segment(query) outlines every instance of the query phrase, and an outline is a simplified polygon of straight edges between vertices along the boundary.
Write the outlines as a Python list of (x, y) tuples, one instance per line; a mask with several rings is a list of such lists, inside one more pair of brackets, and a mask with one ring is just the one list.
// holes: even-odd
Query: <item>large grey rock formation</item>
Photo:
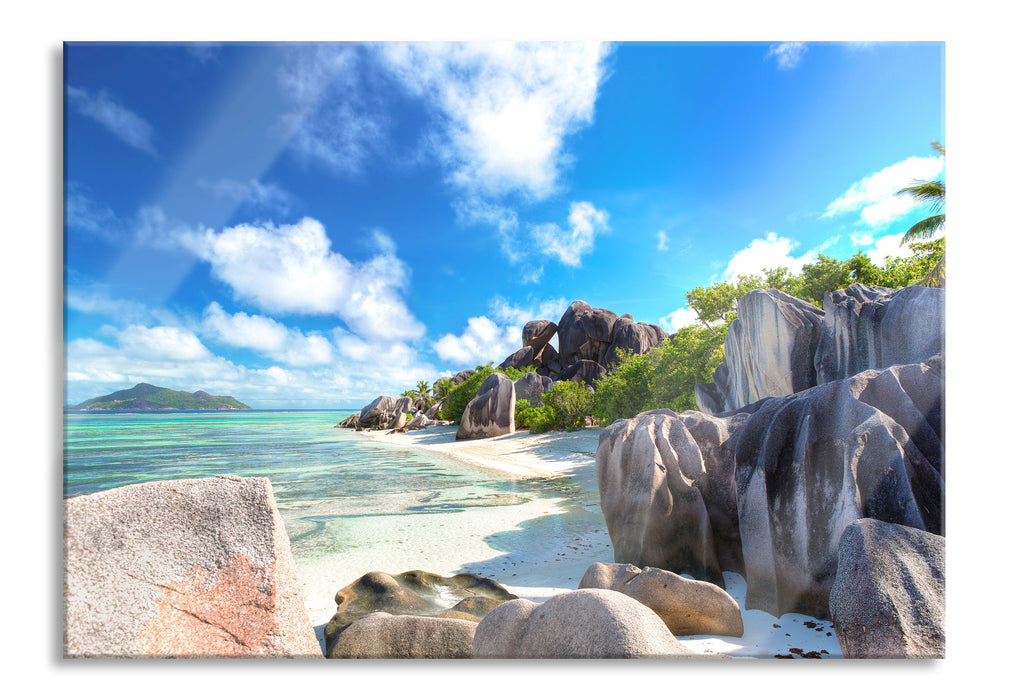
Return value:
[(632, 352), (636, 354), (645, 354), (670, 336), (657, 325), (640, 322), (635, 323), (631, 315), (624, 315), (616, 320), (613, 327), (610, 343), (600, 363), (605, 367), (613, 368), (618, 362), (618, 351)]
[(403, 426), (397, 424), (401, 416), (414, 412), (414, 405), (412, 399), (408, 397), (394, 397), (383, 394), (361, 409), (357, 425), (358, 429), (392, 429)]
[(427, 410), (424, 414), (427, 418), (433, 420), (437, 420), (439, 412), (443, 409), (445, 404), (444, 400), (440, 400), (434, 404), (431, 408)]
[(844, 527), (856, 519), (868, 517), (942, 534), (944, 530), (944, 456), (942, 416), (945, 379), (943, 360), (938, 356), (928, 363), (896, 366), (883, 370), (868, 370), (847, 379), (823, 385), (789, 397), (767, 399), (741, 429), (735, 444), (735, 477), (740, 531), (747, 578), (747, 606), (763, 609), (778, 615), (794, 610), (822, 618), (829, 615), (829, 594), (837, 567), (837, 550)]
[(146, 482), (64, 500), (65, 604), (64, 654), (69, 657), (214, 657), (259, 656), (322, 657), (304, 604), (286, 533), (268, 479), (221, 476), (210, 478)]
[(736, 503), (732, 438), (750, 416), (745, 411), (728, 417), (715, 417), (693, 411), (676, 414), (666, 408), (638, 414), (635, 418), (617, 421), (601, 432), (596, 453), (596, 467), (600, 498), (616, 561), (668, 570), (723, 585), (722, 569), (744, 573)]
[(361, 618), (348, 627), (340, 636), (329, 658), (369, 658), (373, 659), (436, 658), (471, 658), (473, 654), (473, 639), (479, 623), (469, 620), (407, 615), (393, 615), (383, 612), (375, 612)]
[(606, 371), (604, 367), (595, 361), (585, 359), (577, 361), (560, 372), (557, 377), (557, 381), (564, 381), (583, 382), (589, 387), (594, 388), (599, 381), (606, 375)]
[(551, 373), (556, 373), (563, 369), (556, 351), (549, 341), (557, 331), (557, 325), (547, 320), (536, 320), (528, 322), (524, 327), (522, 334), (523, 347), (511, 355), (498, 365), (498, 369), (531, 367), (547, 376)]
[(548, 392), (552, 388), (553, 382), (550, 378), (534, 373), (528, 372), (522, 377), (514, 382), (514, 386), (516, 394), (516, 401), (525, 400), (529, 402), (530, 406), (537, 407), (543, 405), (542, 394)]
[(922, 362), (943, 351), (945, 324), (945, 290), (911, 286), (896, 290), (853, 283), (845, 289), (831, 292), (825, 296), (823, 313), (809, 304), (776, 290), (756, 290), (739, 299), (739, 316), (730, 327), (725, 343), (726, 361), (716, 370), (712, 383), (695, 385), (695, 398), (701, 411), (713, 414), (735, 409), (766, 397), (781, 396), (849, 377), (868, 369), (881, 369), (889, 366)]
[(499, 436), (516, 432), (514, 414), (516, 398), (513, 381), (501, 373), (492, 373), (481, 385), (475, 397), (469, 403), (464, 410), (456, 436), (457, 440), (473, 439)]
[(729, 386), (728, 367), (723, 361), (716, 369), (711, 383), (695, 384), (695, 400), (700, 411), (713, 415), (722, 413), (727, 410), (725, 404)]
[(474, 640), (474, 658), (626, 658), (692, 656), (693, 652), (676, 640), (663, 621), (649, 608), (624, 594), (609, 590), (583, 589), (557, 595), (540, 604), (523, 599), (506, 602), (494, 609), (479, 623)]
[(562, 367), (567, 368), (578, 360), (591, 360), (597, 363), (602, 363), (611, 342), (613, 327), (617, 320), (617, 315), (611, 311), (599, 308), (593, 308), (583, 301), (573, 301), (561, 318), (557, 329), (559, 359)]
[(712, 583), (687, 579), (665, 570), (649, 567), (642, 569), (629, 564), (612, 564), (596, 562), (588, 568), (579, 585), (579, 589), (592, 588), (614, 590), (629, 596), (655, 611), (674, 635), (720, 635), (741, 637), (743, 633), (743, 623), (739, 606), (729, 594)]
[(333, 656), (338, 643), (346, 631), (353, 628), (359, 620), (378, 611), (395, 615), (406, 615), (478, 621), (501, 602), (516, 599), (504, 587), (490, 579), (467, 573), (446, 577), (414, 569), (394, 576), (383, 572), (370, 572), (341, 589), (334, 597), (339, 609), (325, 627), (324, 634), (328, 656)]
[(406, 431), (420, 430), (437, 424), (437, 421), (427, 417), (427, 415), (423, 413), (417, 413), (412, 419), (406, 422), (403, 428)]
[(514, 368), (519, 369), (527, 367), (537, 367), (541, 365), (536, 358), (536, 352), (534, 348), (530, 346), (525, 346), (510, 355), (498, 365), (497, 369), (503, 369)]
[(557, 331), (558, 325), (548, 320), (534, 320), (526, 323), (523, 328), (522, 333), (522, 342), (523, 346), (531, 346), (537, 355), (547, 344)]
[(945, 290), (915, 286), (910, 286), (895, 290), (881, 287), (853, 284), (845, 289), (828, 293), (824, 300), (825, 319), (815, 357), (817, 382), (821, 384), (850, 376), (865, 370), (924, 361), (943, 350), (945, 333)]
[(471, 376), (476, 373), (476, 369), (469, 369), (465, 370), (462, 370), (451, 377), (451, 381), (453, 385), (458, 385), (460, 384)]
[(721, 401), (701, 397), (695, 387), (699, 407), (721, 406), (722, 410), (736, 410), (763, 398), (785, 396), (817, 385), (814, 360), (824, 313), (815, 306), (774, 289), (751, 291), (740, 299), (737, 306), (738, 316), (730, 326), (725, 340), (726, 371), (716, 374), (714, 386), (705, 385), (701, 392), (721, 397)]
[(766, 398), (734, 413), (712, 416), (694, 412), (651, 411), (610, 426), (601, 432), (596, 458), (601, 503), (618, 561), (660, 568), (721, 584), (721, 569), (737, 571), (747, 579), (747, 606), (780, 615), (791, 611), (823, 617), (829, 614), (828, 598), (837, 566), (837, 547), (847, 524), (864, 516), (943, 533), (944, 471), (942, 411), (945, 383), (943, 358), (937, 356), (928, 362), (873, 370), (782, 398)]
[(870, 519), (853, 521), (844, 531), (840, 542), (836, 578), (830, 594), (830, 611), (839, 643), (845, 658), (943, 658), (945, 654), (945, 538), (922, 530)]

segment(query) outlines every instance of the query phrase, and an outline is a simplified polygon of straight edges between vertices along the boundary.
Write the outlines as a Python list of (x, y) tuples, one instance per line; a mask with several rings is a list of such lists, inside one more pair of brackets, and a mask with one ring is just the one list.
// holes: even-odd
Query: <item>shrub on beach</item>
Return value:
[(532, 407), (527, 400), (523, 399), (516, 402), (515, 417), (516, 427), (520, 429), (529, 429), (531, 433), (539, 433), (562, 428), (570, 432), (585, 426), (585, 418), (593, 414), (594, 401), (592, 392), (582, 382), (561, 381), (555, 382), (551, 390), (542, 394), (543, 406)]
[(444, 396), (445, 405), (439, 413), (439, 419), (459, 424), (466, 407), (475, 397), (480, 387), (486, 379), (496, 372), (504, 374), (514, 382), (529, 371), (533, 371), (532, 367), (496, 369), (491, 363), (477, 367), (474, 373), (464, 381), (449, 390)]
[(554, 409), (545, 405), (533, 408), (525, 398), (516, 402), (515, 414), (516, 428), (521, 429), (527, 429), (532, 433), (539, 433), (554, 429), (559, 423)]
[(621, 418), (629, 418), (648, 410), (664, 408), (680, 411), (697, 409), (694, 393), (694, 385), (711, 381), (715, 370), (724, 359), (724, 343), (729, 323), (709, 328), (696, 325), (683, 328), (645, 355), (623, 354), (617, 367), (597, 384), (595, 396), (595, 415), (605, 426)]
[(593, 414), (595, 405), (593, 392), (581, 381), (559, 381), (554, 383), (550, 390), (542, 395), (544, 406), (552, 409), (555, 413), (558, 427), (570, 432), (585, 427), (585, 418)]

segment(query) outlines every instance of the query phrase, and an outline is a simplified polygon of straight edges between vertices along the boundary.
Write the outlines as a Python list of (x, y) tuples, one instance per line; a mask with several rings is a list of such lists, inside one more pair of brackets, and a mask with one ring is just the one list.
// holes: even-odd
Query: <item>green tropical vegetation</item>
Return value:
[[(666, 408), (676, 411), (697, 410), (694, 385), (712, 381), (715, 370), (724, 360), (724, 342), (731, 323), (736, 317), (738, 300), (755, 289), (777, 289), (822, 308), (825, 294), (856, 282), (898, 289), (921, 282), (944, 260), (945, 238), (909, 242), (911, 256), (886, 258), (881, 267), (860, 251), (845, 261), (822, 255), (795, 274), (785, 268), (765, 269), (762, 274), (744, 276), (733, 282), (720, 282), (690, 290), (686, 295), (688, 305), (697, 315), (698, 323), (684, 327), (644, 355), (619, 350), (617, 366), (597, 383), (594, 392), (581, 382), (559, 381), (543, 397), (543, 406), (533, 407), (525, 400), (517, 400), (515, 412), (516, 427), (535, 433), (551, 430), (578, 430), (591, 418), (603, 425), (653, 409)], [(497, 370), (515, 381), (533, 368), (498, 370), (486, 363), (461, 384), (453, 386), (450, 379), (441, 379), (434, 384), (432, 400), (446, 400), (439, 418), (458, 423), (467, 404), (474, 398), (481, 384)]]
[(422, 380), (417, 382), (417, 388), (402, 392), (401, 396), (412, 398), (415, 406), (422, 412), (425, 412), (433, 406), (436, 400), (431, 393), (431, 388), (428, 382)]
[(202, 391), (189, 393), (156, 386), (145, 383), (140, 383), (132, 388), (118, 391), (111, 394), (90, 399), (74, 406), (68, 406), (67, 410), (95, 411), (108, 410), (133, 411), (179, 410), (251, 410), (250, 407), (230, 396), (214, 396)]
[(905, 257), (886, 257), (882, 267), (876, 265), (861, 251), (843, 261), (820, 254), (816, 261), (803, 266), (798, 275), (784, 268), (764, 270), (762, 275), (745, 276), (734, 282), (721, 282), (691, 290), (686, 294), (688, 305), (697, 315), (700, 324), (685, 327), (645, 355), (621, 354), (618, 366), (597, 384), (593, 414), (603, 425), (655, 408), (667, 408), (677, 411), (697, 409), (694, 393), (694, 384), (711, 382), (715, 370), (724, 359), (724, 342), (730, 323), (735, 319), (738, 299), (756, 289), (777, 289), (822, 308), (824, 296), (830, 291), (844, 288), (855, 282), (897, 288), (917, 283), (942, 259), (945, 249), (945, 238), (910, 245), (912, 255)]
[(593, 392), (583, 382), (565, 381), (554, 382), (550, 390), (541, 395), (543, 405), (536, 407), (531, 406), (527, 400), (523, 399), (516, 402), (515, 417), (517, 429), (529, 429), (531, 433), (539, 433), (551, 430), (562, 429), (569, 432), (577, 430), (585, 426), (587, 418), (593, 415), (595, 408), (595, 398)]
[[(929, 205), (935, 213), (917, 222), (909, 228), (902, 239), (903, 244), (931, 239), (945, 227), (945, 212), (939, 210), (945, 207), (945, 184), (943, 180), (937, 180), (917, 182), (898, 191), (898, 194), (909, 194), (919, 203)], [(945, 251), (940, 258), (920, 281), (923, 286), (945, 287)], [(945, 157), (946, 153), (945, 147), (937, 142), (932, 142), (932, 148)]]
[[(514, 381), (521, 378), (525, 373), (535, 371), (533, 367), (497, 369), (490, 363), (477, 367), (475, 373), (459, 384), (450, 388), (445, 388), (444, 380), (440, 380), (435, 384), (436, 388), (441, 384), (444, 392), (439, 400), (444, 400), (445, 404), (438, 414), (439, 419), (459, 423), (461, 419), (466, 406), (476, 395), (481, 385), (492, 373), (501, 372)], [(449, 379), (448, 384), (452, 384)]]

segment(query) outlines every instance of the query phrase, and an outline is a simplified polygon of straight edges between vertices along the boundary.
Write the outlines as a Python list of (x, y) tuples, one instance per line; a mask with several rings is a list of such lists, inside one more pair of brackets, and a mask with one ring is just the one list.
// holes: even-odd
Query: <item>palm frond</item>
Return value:
[(942, 156), (946, 157), (946, 150), (944, 145), (936, 141), (931, 142), (931, 146), (935, 151), (939, 152)]
[(929, 182), (919, 181), (912, 185), (898, 190), (897, 194), (910, 194), (915, 201), (922, 203), (931, 204), (933, 208), (937, 208), (943, 205), (946, 191), (944, 182), (939, 180), (934, 180)]
[(918, 222), (910, 227), (904, 235), (901, 241), (901, 245), (905, 245), (910, 242), (917, 240), (924, 240), (930, 238), (936, 233), (944, 228), (945, 218), (945, 213), (930, 216)]

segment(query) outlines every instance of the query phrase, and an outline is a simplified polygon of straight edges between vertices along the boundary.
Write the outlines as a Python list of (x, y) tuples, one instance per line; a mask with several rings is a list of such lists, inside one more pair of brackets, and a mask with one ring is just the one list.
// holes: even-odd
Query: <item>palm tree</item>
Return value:
[(430, 394), (430, 384), (420, 379), (417, 384), (416, 395), (416, 401), (420, 410), (426, 411), (432, 406), (434, 402)]
[[(927, 240), (943, 229), (945, 222), (945, 212), (939, 210), (944, 207), (945, 193), (945, 182), (937, 179), (930, 181), (920, 181), (908, 187), (899, 190), (897, 194), (909, 194), (918, 203), (930, 205), (934, 213), (911, 226), (904, 235), (901, 241), (902, 245), (918, 240)], [(945, 287), (945, 251), (942, 257), (919, 284), (929, 287)], [(937, 142), (932, 142), (932, 148), (945, 157), (945, 147)]]

